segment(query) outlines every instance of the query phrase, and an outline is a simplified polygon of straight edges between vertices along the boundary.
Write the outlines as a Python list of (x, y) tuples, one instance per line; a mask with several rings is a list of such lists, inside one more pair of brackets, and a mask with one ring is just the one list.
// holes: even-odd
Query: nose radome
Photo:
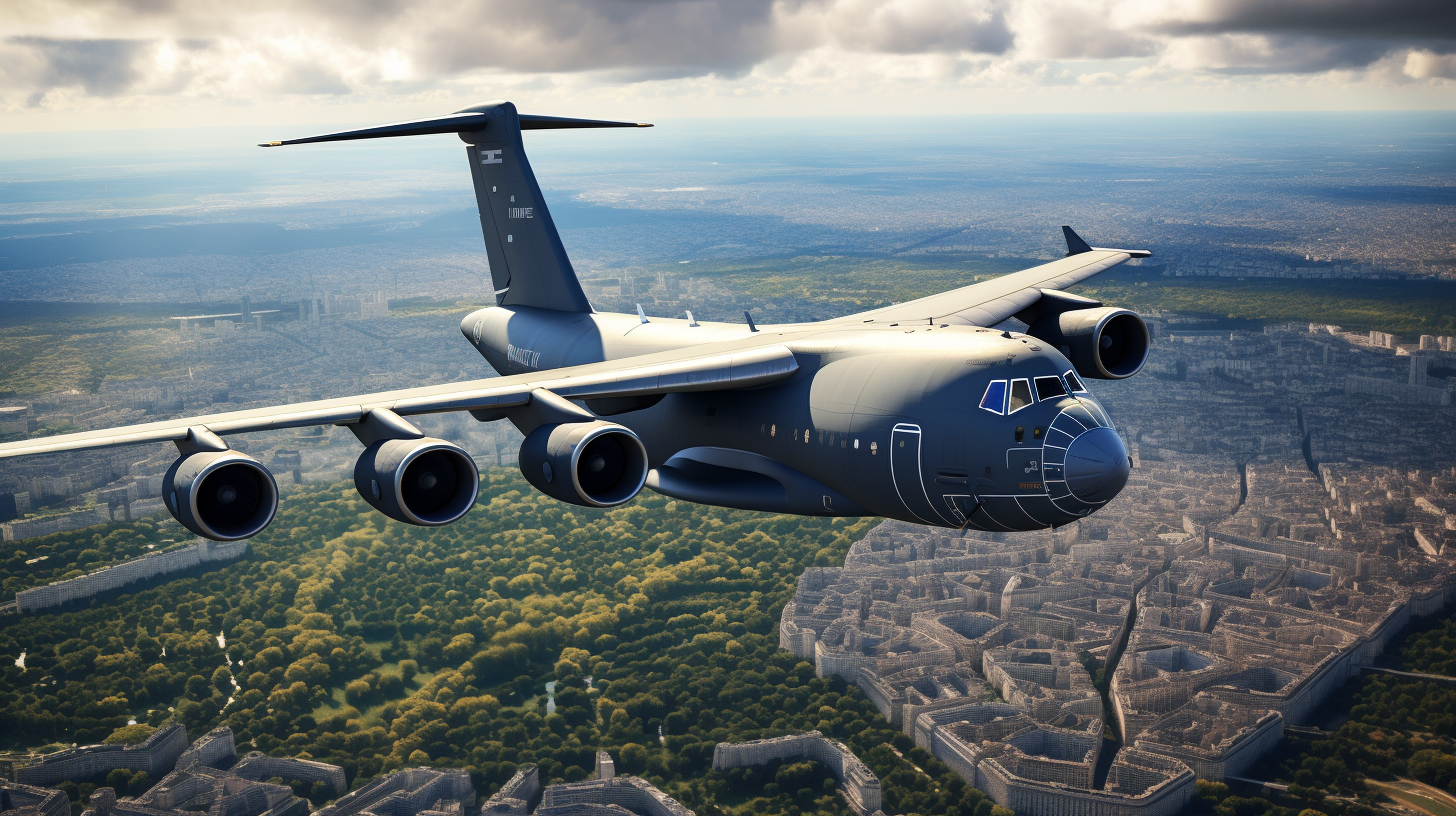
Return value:
[(1131, 465), (1126, 449), (1117, 433), (1109, 428), (1102, 427), (1091, 430), (1077, 437), (1067, 451), (1065, 470), (1067, 485), (1077, 498), (1090, 503), (1104, 503), (1117, 495), (1127, 482)]

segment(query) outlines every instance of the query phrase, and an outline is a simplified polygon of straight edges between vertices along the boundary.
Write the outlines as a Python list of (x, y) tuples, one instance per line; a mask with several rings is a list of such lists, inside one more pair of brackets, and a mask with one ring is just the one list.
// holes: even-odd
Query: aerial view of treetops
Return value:
[[(882, 781), (886, 813), (983, 815), (1007, 812), (884, 720), (858, 687), (824, 678), (778, 645), (778, 617), (804, 568), (835, 564), (876, 522), (752, 514), (646, 496), (610, 512), (570, 508), (534, 493), (512, 470), (487, 470), (478, 507), (457, 525), (431, 530), (383, 521), (345, 485), (303, 488), (239, 563), (51, 614), (7, 617), (0, 631), (0, 654), (25, 654), (0, 666), (0, 733), (6, 750), (51, 750), (74, 743), (141, 741), (157, 727), (180, 722), (193, 737), (225, 724), (243, 749), (342, 765), (352, 789), (389, 771), (422, 765), (465, 768), (482, 797), (496, 790), (527, 762), (540, 766), (542, 782), (586, 779), (598, 750), (611, 751), (621, 771), (642, 776), (699, 814), (848, 813), (825, 766), (809, 761), (713, 772), (714, 744), (817, 730), (848, 745)], [(1456, 690), (1384, 675), (1351, 683), (1334, 705), (1350, 713), (1337, 731), (1294, 735), (1266, 759), (1267, 774), (1290, 787), (1277, 801), (1201, 780), (1195, 810), (1223, 814), (1374, 813), (1397, 776), (1444, 788), (1456, 781)], [(166, 547), (172, 524), (145, 520), (35, 538), (4, 554), (5, 590), (33, 581), (23, 563), (43, 555), (66, 566), (46, 579), (105, 564), (150, 542)], [(1456, 659), (1456, 623), (1442, 618), (1415, 628), (1393, 648), (1409, 670), (1447, 673)], [(62, 783), (76, 813), (102, 783), (137, 796), (158, 780), (118, 769), (87, 784)], [(322, 784), (294, 783), (317, 806), (332, 797)]]

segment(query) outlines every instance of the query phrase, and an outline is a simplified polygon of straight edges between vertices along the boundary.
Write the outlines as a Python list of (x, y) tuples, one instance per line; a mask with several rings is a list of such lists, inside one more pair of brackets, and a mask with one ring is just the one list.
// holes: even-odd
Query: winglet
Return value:
[(1069, 226), (1063, 224), (1062, 229), (1068, 248), (1067, 255), (1069, 256), (1089, 252), (1094, 249), (1084, 240)]
[(1151, 250), (1139, 249), (1127, 249), (1100, 247), (1092, 247), (1074, 231), (1069, 226), (1063, 225), (1062, 229), (1068, 246), (1068, 256), (1094, 251), (1104, 251), (1125, 253), (1133, 258), (1146, 258), (1152, 255)]

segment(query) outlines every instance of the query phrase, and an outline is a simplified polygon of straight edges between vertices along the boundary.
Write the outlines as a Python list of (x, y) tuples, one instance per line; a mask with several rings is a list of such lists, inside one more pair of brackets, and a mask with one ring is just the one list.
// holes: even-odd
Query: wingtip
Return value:
[(282, 146), (283, 142), (281, 141), (273, 141), (265, 143), (259, 143), (258, 146), (261, 147), (267, 147)]
[(649, 128), (654, 127), (654, 124), (650, 123), (637, 123), (635, 127), (642, 128)]

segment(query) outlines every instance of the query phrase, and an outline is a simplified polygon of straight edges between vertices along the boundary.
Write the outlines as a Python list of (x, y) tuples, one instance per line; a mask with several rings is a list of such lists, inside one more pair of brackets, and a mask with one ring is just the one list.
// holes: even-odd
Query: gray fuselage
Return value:
[(879, 515), (916, 523), (997, 531), (1043, 529), (1067, 524), (1105, 505), (1125, 484), (1131, 462), (1105, 411), (1085, 389), (1066, 357), (1036, 337), (970, 326), (878, 322), (749, 326), (597, 313), (574, 313), (509, 305), (478, 310), (461, 321), (462, 332), (500, 375), (508, 375), (688, 348), (705, 353), (779, 344), (791, 350), (800, 370), (786, 381), (758, 389), (670, 394), (655, 400), (586, 406), (637, 433), (647, 449), (652, 469), (647, 486), (674, 497), (741, 508), (832, 516)]

